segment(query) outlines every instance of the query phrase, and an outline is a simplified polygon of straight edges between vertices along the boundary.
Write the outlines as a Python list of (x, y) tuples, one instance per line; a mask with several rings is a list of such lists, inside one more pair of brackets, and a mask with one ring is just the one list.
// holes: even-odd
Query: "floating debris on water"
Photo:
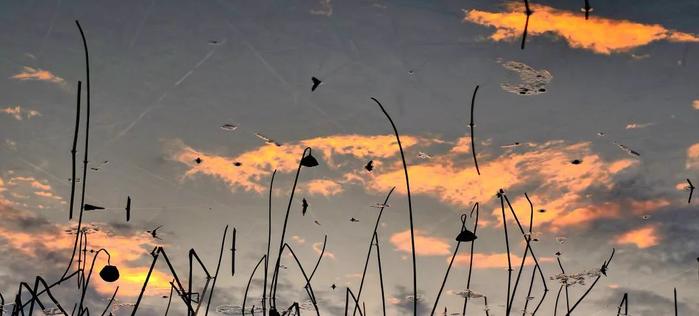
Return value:
[(542, 94), (547, 91), (547, 85), (549, 84), (553, 77), (547, 70), (537, 70), (523, 63), (514, 61), (509, 61), (503, 64), (503, 67), (519, 74), (521, 81), (520, 83), (505, 83), (501, 84), (502, 89), (506, 91), (520, 95), (529, 96)]

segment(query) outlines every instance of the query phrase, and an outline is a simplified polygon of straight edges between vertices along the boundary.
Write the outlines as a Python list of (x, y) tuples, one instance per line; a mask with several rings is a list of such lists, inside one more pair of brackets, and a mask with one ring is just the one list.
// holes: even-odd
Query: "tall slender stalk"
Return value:
[[(376, 237), (376, 233), (384, 210), (387, 204), (392, 193), (396, 189), (393, 186), (388, 193), (380, 209), (377, 217), (372, 235), (372, 239), (370, 241), (364, 266), (359, 288), (357, 295), (357, 298), (360, 299), (363, 291), (363, 287), (371, 253), (372, 248)], [(356, 314), (358, 307), (356, 304), (352, 315)]]
[(276, 174), (277, 170), (275, 169), (271, 177), (268, 200), (268, 228), (267, 249), (265, 257), (264, 255), (265, 260), (264, 267), (265, 267), (264, 274), (264, 281), (262, 302), (263, 316), (267, 316), (267, 300), (266, 302), (267, 294), (267, 281), (269, 265), (269, 256), (271, 244), (271, 235), (272, 213), (272, 198), (274, 178)]
[(266, 255), (263, 255), (263, 256), (258, 262), (255, 266), (251, 274), (250, 275), (248, 282), (246, 286), (243, 302), (242, 307), (243, 316), (245, 314), (245, 310), (247, 298), (247, 294), (249, 289), (249, 287), (256, 271), (259, 266), (266, 257)]
[(413, 215), (411, 194), (407, 166), (403, 150), (398, 131), (393, 121), (380, 102), (376, 99), (372, 97), (371, 99), (376, 102), (389, 121), (393, 129), (399, 148), (405, 176), (409, 213), (411, 244), (412, 264), (413, 280), (413, 314), (417, 316), (417, 279), (416, 258), (415, 245), (414, 230)]
[(677, 294), (677, 292), (676, 288), (673, 288), (674, 298), (674, 315), (677, 316), (678, 314)]
[(478, 166), (477, 156), (475, 148), (475, 141), (474, 130), (475, 126), (474, 121), (474, 116), (475, 100), (477, 92), (479, 88), (479, 85), (477, 85), (474, 91), (472, 96), (470, 113), (471, 113), (469, 127), (470, 127), (471, 149), (474, 162), (476, 170), (477, 170), (477, 174), (480, 175), (479, 164)]
[(302, 166), (301, 162), (306, 155), (306, 151), (310, 151), (310, 146), (304, 149), (302, 154), (302, 158), (299, 163), (290, 195), (284, 222), (280, 239), (280, 245), (272, 280), (271, 298), (272, 308), (276, 309), (276, 293), (278, 280), (279, 270), (280, 261), (284, 246), (284, 240), (286, 232), (290, 210), (292, 204), (295, 191), (297, 185), (300, 172)]
[[(475, 240), (470, 243), (471, 245), (469, 259), (469, 267), (467, 279), (467, 283), (466, 288), (470, 291), (471, 278), (472, 274), (473, 262), (473, 257), (475, 244)], [(479, 216), (479, 202), (476, 202), (474, 206), (476, 215), (474, 223), (473, 233), (476, 234), (477, 232)], [(462, 311), (462, 315), (466, 315), (466, 311), (469, 297), (468, 294), (464, 299), (464, 303)]]
[(73, 216), (74, 198), (75, 194), (76, 174), (76, 163), (77, 143), (78, 139), (80, 118), (81, 92), (82, 82), (78, 80), (77, 93), (77, 97), (76, 116), (74, 134), (71, 152), (71, 164), (72, 168), (71, 177), (71, 191), (69, 209), (69, 220), (72, 220)]
[[(102, 313), (101, 316), (104, 316), (109, 308), (110, 308), (111, 304), (112, 304), (119, 289), (119, 286), (117, 286), (107, 305), (106, 304), (105, 308)], [(0, 315), (2, 315), (1, 313)]]
[[(508, 275), (507, 298), (506, 302), (510, 301), (511, 289), (512, 273), (513, 269), (512, 269), (510, 252), (508, 232), (507, 225), (507, 220), (505, 215), (504, 200), (504, 192), (501, 188), (498, 193), (498, 197), (500, 198), (502, 214), (503, 228), (505, 235), (505, 240), (507, 253), (508, 265)], [(506, 309), (506, 315), (510, 315), (510, 307), (509, 303), (508, 303)]]
[[(211, 292), (209, 296), (205, 313), (205, 315), (208, 315), (209, 310), (211, 303), (211, 301), (214, 295), (214, 291), (217, 279), (218, 279), (219, 270), (225, 244), (225, 239), (227, 235), (228, 225), (226, 225), (223, 236), (221, 244), (219, 257), (215, 274), (214, 274), (212, 287), (211, 288)], [(234, 232), (235, 234), (235, 230), (234, 228)]]
[(374, 239), (376, 243), (377, 261), (379, 274), (380, 288), (381, 292), (382, 306), (383, 316), (387, 315), (386, 314), (386, 307), (385, 294), (383, 278), (381, 259), (380, 253), (379, 238), (377, 232), (374, 232)]
[[(447, 281), (449, 273), (459, 249), (461, 242), (459, 239), (456, 246), (450, 261), (444, 277), (437, 295), (430, 315), (434, 315), (435, 312), (445, 285)], [(463, 232), (465, 229), (466, 218), (466, 214), (462, 214), (461, 219), (461, 223), (460, 232)], [(472, 211), (476, 209), (476, 205), (473, 205)]]
[(617, 316), (620, 316), (622, 306), (626, 307), (625, 308), (624, 316), (628, 316), (628, 293), (624, 293), (623, 297), (618, 307)]
[[(597, 283), (601, 277), (603, 275), (601, 274), (600, 274), (591, 285), (570, 309), (566, 315), (567, 316), (569, 316), (574, 310), (586, 297), (591, 291)], [(602, 268), (606, 270), (607, 267), (611, 262), (613, 258), (615, 253), (615, 249), (613, 248), (612, 252), (609, 258), (603, 263)]]

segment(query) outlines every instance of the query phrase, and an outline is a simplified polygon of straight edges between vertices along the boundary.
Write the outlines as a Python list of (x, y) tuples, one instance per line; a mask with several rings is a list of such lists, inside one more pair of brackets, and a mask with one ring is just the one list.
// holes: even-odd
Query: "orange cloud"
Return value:
[[(480, 253), (474, 253), (473, 263), (473, 267), (479, 269), (502, 268), (508, 268), (507, 253), (492, 253), (488, 254)], [(461, 266), (468, 267), (470, 260), (470, 254), (463, 254), (455, 256), (454, 263), (457, 266)], [(514, 254), (510, 254), (510, 257), (513, 267), (517, 266), (522, 262), (522, 258)], [(530, 255), (525, 262), (525, 266), (530, 266), (536, 264)], [(552, 258), (546, 257), (538, 258), (540, 263), (552, 261)], [(447, 258), (448, 263), (451, 258)]]
[[(322, 251), (322, 247), (323, 243), (321, 242), (317, 242), (312, 244), (312, 248), (316, 254), (320, 255)], [(326, 249), (324, 253), (323, 252), (323, 257), (327, 257), (331, 259), (335, 260), (336, 258), (335, 254), (331, 252)]]
[(49, 71), (25, 66), (23, 67), (23, 71), (10, 77), (12, 79), (16, 79), (24, 81), (26, 80), (30, 80), (45, 81), (55, 83), (64, 83), (64, 79), (57, 76)]
[[(557, 141), (539, 145), (535, 144), (517, 151), (506, 152), (501, 156), (480, 160), (482, 177), (477, 175), (468, 161), (453, 155), (437, 155), (433, 159), (409, 166), (412, 193), (429, 195), (444, 202), (466, 208), (479, 200), (482, 204), (492, 201), (498, 189), (506, 185), (512, 188), (536, 185), (530, 192), (537, 208), (546, 208), (549, 212), (537, 215), (536, 220), (537, 224), (550, 223), (553, 230), (563, 226), (579, 225), (598, 218), (608, 217), (607, 209), (611, 207), (619, 208), (619, 205), (603, 205), (601, 209), (587, 203), (584, 192), (594, 187), (608, 190), (613, 187), (615, 174), (636, 164), (633, 160), (624, 159), (610, 162), (603, 161), (601, 157), (591, 151), (589, 143), (567, 144)], [(386, 191), (396, 184), (398, 193), (405, 193), (403, 170), (398, 168), (394, 169), (368, 179), (367, 186), (372, 190)], [(514, 204), (520, 218), (529, 221), (529, 205), (523, 197), (515, 199)], [(574, 159), (581, 159), (583, 163), (575, 166), (569, 162)], [(499, 207), (491, 213), (499, 218), (500, 211)]]
[[(297, 143), (278, 146), (271, 144), (266, 144), (252, 150), (243, 153), (235, 157), (227, 157), (198, 151), (186, 145), (180, 140), (169, 141), (165, 144), (166, 155), (171, 159), (185, 164), (190, 168), (184, 176), (188, 177), (198, 174), (208, 175), (221, 179), (233, 189), (241, 188), (247, 191), (262, 192), (267, 189), (269, 179), (274, 169), (286, 173), (296, 170), (300, 156), (305, 147), (311, 147), (315, 156), (322, 157), (324, 162), (331, 168), (340, 168), (334, 161), (337, 156), (349, 156), (359, 159), (375, 159), (392, 157), (398, 153), (398, 148), (393, 135), (382, 135), (370, 136), (354, 135), (337, 135), (303, 140)], [(432, 141), (410, 136), (406, 136), (401, 139), (404, 149), (414, 146), (419, 142), (428, 144)], [(198, 165), (194, 160), (198, 158), (202, 160)]]
[(687, 149), (687, 153), (686, 168), (689, 169), (699, 168), (699, 143), (697, 143), (692, 145)]
[(651, 247), (658, 245), (661, 239), (656, 225), (649, 225), (640, 228), (629, 231), (623, 234), (616, 237), (613, 243), (620, 245), (634, 245), (639, 248), (643, 249)]
[[(675, 42), (699, 42), (697, 35), (670, 30), (658, 24), (644, 24), (631, 21), (591, 16), (589, 20), (585, 20), (584, 15), (578, 12), (560, 10), (546, 5), (530, 4), (534, 14), (530, 17), (528, 29), (528, 36), (538, 36), (546, 34), (553, 34), (565, 40), (571, 47), (589, 50), (601, 54), (609, 54), (629, 51), (637, 47), (643, 46), (655, 41), (664, 40)], [(511, 2), (506, 5), (506, 12), (490, 12), (473, 9), (465, 12), (464, 21), (495, 27), (496, 31), (489, 37), (496, 41), (512, 40), (522, 35), (526, 18), (523, 5), (519, 2)]]
[(332, 196), (344, 192), (341, 184), (335, 181), (327, 179), (315, 179), (308, 182), (305, 186), (307, 192), (313, 195)]
[[(125, 235), (109, 233), (104, 225), (97, 225), (101, 229), (92, 231), (88, 235), (88, 249), (106, 248), (111, 253), (111, 263), (119, 268), (121, 277), (117, 282), (111, 283), (104, 282), (99, 277), (92, 277), (91, 285), (101, 294), (108, 295), (112, 294), (116, 286), (119, 286), (119, 296), (137, 296), (141, 290), (149, 264), (140, 261), (155, 246), (150, 237), (145, 234)], [(49, 252), (54, 253), (62, 253), (68, 256), (72, 249), (75, 236), (63, 232), (71, 226), (66, 225), (44, 224), (45, 226), (30, 232), (10, 228), (6, 226), (0, 226), (0, 239), (15, 252), (28, 257), (37, 259)], [(38, 217), (30, 212), (16, 210), (5, 207), (2, 211), (2, 224), (37, 221)], [(168, 293), (170, 276), (155, 269), (149, 282), (149, 294)], [(95, 265), (95, 276), (106, 262), (106, 256), (100, 254)], [(88, 267), (91, 263), (92, 257), (88, 254)]]
[[(415, 251), (416, 255), (425, 256), (438, 256), (450, 254), (450, 246), (446, 239), (426, 235), (422, 230), (414, 230), (415, 244)], [(410, 230), (407, 230), (391, 235), (390, 241), (398, 251), (409, 253), (412, 251), (410, 234)]]

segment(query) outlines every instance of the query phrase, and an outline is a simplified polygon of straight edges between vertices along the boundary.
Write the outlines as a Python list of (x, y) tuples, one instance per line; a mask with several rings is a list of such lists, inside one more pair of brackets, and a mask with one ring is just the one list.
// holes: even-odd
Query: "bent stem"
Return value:
[[(466, 288), (470, 291), (470, 286), (472, 273), (473, 261), (473, 256), (475, 244), (475, 240), (470, 243), (471, 245), (469, 259), (469, 267), (467, 280), (467, 284)], [(479, 216), (479, 204), (477, 201), (474, 206), (476, 215), (473, 232), (475, 235), (477, 232)], [(466, 315), (466, 311), (469, 298), (468, 295), (464, 299), (464, 303), (462, 311), (462, 315)], [(486, 306), (487, 304), (487, 297), (486, 299)]]
[(405, 159), (404, 153), (398, 131), (393, 121), (380, 102), (376, 99), (372, 97), (371, 99), (376, 102), (389, 121), (393, 129), (399, 148), (405, 177), (408, 202), (410, 226), (411, 246), (413, 281), (413, 302), (413, 314), (417, 316), (417, 282), (416, 257), (415, 246), (414, 229), (412, 205), (411, 193), (410, 188), (407, 165)]
[[(392, 193), (396, 189), (393, 187), (388, 193), (381, 208), (377, 217), (372, 235), (372, 239), (370, 241), (364, 266), (359, 288), (357, 295), (357, 298), (360, 299), (362, 292), (368, 265), (373, 245), (376, 240), (376, 235), (378, 228), (384, 209), (387, 204)], [(359, 307), (355, 304), (353, 315), (355, 315)]]
[(302, 158), (299, 163), (290, 195), (284, 222), (280, 239), (280, 243), (279, 250), (272, 279), (272, 283), (270, 291), (271, 293), (271, 300), (272, 308), (276, 309), (276, 294), (280, 262), (284, 246), (284, 240), (286, 232), (290, 210), (292, 203), (300, 172), (302, 165), (303, 158), (306, 156), (306, 152), (309, 151), (310, 153), (310, 146), (304, 149), (302, 154)]

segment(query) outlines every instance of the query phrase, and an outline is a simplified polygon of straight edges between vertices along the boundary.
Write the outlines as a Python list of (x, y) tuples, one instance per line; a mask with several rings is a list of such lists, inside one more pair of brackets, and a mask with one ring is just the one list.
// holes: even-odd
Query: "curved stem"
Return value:
[(272, 281), (271, 300), (272, 306), (276, 311), (276, 293), (278, 280), (279, 268), (282, 252), (283, 252), (284, 242), (288, 221), (290, 210), (292, 203), (300, 172), (302, 166), (301, 162), (306, 155), (306, 152), (310, 150), (310, 147), (307, 147), (302, 154), (302, 158), (299, 164), (295, 177), (286, 212), (280, 240), (280, 244), (279, 251), (277, 258), (273, 275)]
[(101, 316), (104, 316), (111, 305), (112, 304), (119, 289), (119, 286), (117, 286), (107, 305), (106, 304), (105, 308), (102, 313)]
[(415, 246), (414, 229), (412, 203), (408, 172), (408, 171), (403, 150), (398, 131), (393, 121), (380, 102), (374, 98), (370, 98), (376, 102), (389, 121), (393, 129), (399, 148), (405, 176), (409, 213), (411, 244), (412, 264), (413, 280), (413, 314), (417, 316), (417, 281), (416, 258)]
[[(473, 261), (473, 257), (475, 244), (475, 240), (470, 243), (471, 245), (469, 259), (469, 267), (467, 281), (467, 286), (466, 288), (470, 290), (470, 286), (472, 273)], [(479, 216), (479, 204), (477, 201), (474, 206), (476, 215), (473, 232), (475, 235), (477, 232)], [(462, 315), (466, 315), (466, 311), (469, 297), (467, 295), (464, 299), (464, 303), (462, 311)]]
[(381, 259), (380, 253), (379, 238), (377, 232), (374, 232), (374, 239), (376, 242), (377, 261), (378, 265), (379, 277), (381, 293), (382, 302), (382, 306), (383, 316), (387, 315), (386, 314), (386, 307), (385, 294), (383, 278)]
[(471, 134), (471, 142), (472, 154), (476, 170), (477, 170), (477, 174), (480, 175), (479, 165), (478, 164), (474, 138), (475, 138), (474, 133), (474, 126), (475, 128), (474, 119), (474, 114), (475, 100), (477, 92), (479, 88), (479, 85), (477, 85), (473, 93), (472, 99), (471, 102), (471, 117), (469, 125)]
[(312, 279), (322, 259), (326, 248), (327, 240), (327, 235), (325, 235), (322, 249), (315, 266), (311, 273), (309, 277), (309, 283)]
[(257, 269), (262, 262), (266, 257), (266, 255), (263, 255), (263, 256), (258, 262), (255, 266), (249, 278), (248, 282), (246, 286), (242, 308), (243, 315), (244, 315), (248, 291), (252, 280)]
[(213, 278), (213, 281), (210, 295), (209, 296), (205, 313), (205, 315), (208, 315), (209, 310), (212, 298), (214, 295), (214, 291), (217, 279), (218, 279), (219, 270), (225, 244), (225, 239), (227, 235), (228, 225), (226, 225), (223, 236), (221, 244), (219, 257), (215, 274)]
[[(462, 241), (458, 241), (450, 261), (444, 277), (436, 298), (430, 315), (434, 315), (437, 307), (442, 293), (455, 258), (458, 252), (461, 242)], [(461, 226), (460, 231), (464, 231), (465, 227), (465, 218), (466, 214), (463, 214), (464, 218)], [(475, 210), (476, 206), (475, 204), (471, 210)]]
[[(372, 248), (374, 243), (376, 234), (384, 209), (387, 204), (392, 193), (396, 189), (393, 187), (388, 193), (380, 210), (376, 220), (371, 240), (370, 241), (364, 266), (359, 288), (357, 296), (360, 300), (362, 292), (368, 265), (371, 253)], [(356, 304), (353, 313), (354, 316), (357, 311), (358, 307)]]

